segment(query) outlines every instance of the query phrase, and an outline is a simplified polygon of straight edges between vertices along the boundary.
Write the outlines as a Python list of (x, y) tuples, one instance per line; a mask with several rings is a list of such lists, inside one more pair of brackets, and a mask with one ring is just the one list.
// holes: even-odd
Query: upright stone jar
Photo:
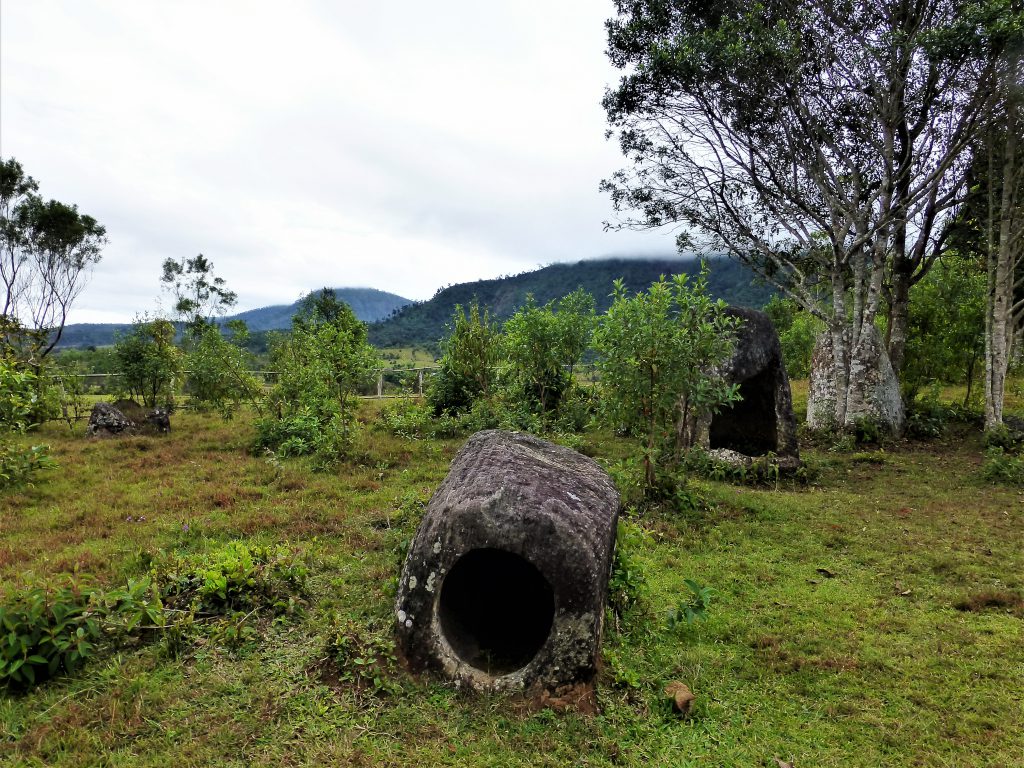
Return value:
[(434, 670), (455, 683), (479, 690), (552, 690), (564, 685), (589, 682), (594, 675), (602, 628), (607, 583), (613, 552), (620, 501), (615, 485), (598, 463), (572, 450), (524, 434), (490, 430), (473, 435), (454, 459), (446, 478), (431, 499), (404, 564), (396, 599), (395, 624), (400, 650), (412, 671)]

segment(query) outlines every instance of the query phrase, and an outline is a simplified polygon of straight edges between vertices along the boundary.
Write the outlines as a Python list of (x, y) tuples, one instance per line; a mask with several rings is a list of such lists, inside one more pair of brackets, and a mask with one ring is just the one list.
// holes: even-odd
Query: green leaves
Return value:
[(670, 610), (667, 621), (669, 630), (682, 626), (690, 626), (698, 620), (705, 620), (707, 608), (716, 592), (713, 588), (704, 586), (691, 579), (684, 579), (684, 584), (690, 593), (682, 599), (676, 607)]
[(602, 382), (602, 405), (604, 418), (617, 429), (642, 436), (646, 492), (657, 490), (656, 467), (661, 464), (671, 470), (678, 462), (680, 449), (692, 443), (692, 423), (696, 417), (738, 397), (734, 388), (730, 388), (715, 371), (732, 353), (736, 320), (724, 314), (725, 305), (708, 297), (706, 267), (691, 286), (686, 275), (675, 275), (670, 282), (663, 277), (646, 291), (629, 298), (621, 281), (615, 283), (613, 304), (600, 320), (593, 340), (600, 355), (598, 364)]

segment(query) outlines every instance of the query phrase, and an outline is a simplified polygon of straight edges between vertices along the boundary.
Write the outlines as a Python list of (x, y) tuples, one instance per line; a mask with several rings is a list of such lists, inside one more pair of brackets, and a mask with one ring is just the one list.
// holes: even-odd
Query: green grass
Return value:
[[(36, 486), (0, 496), (0, 580), (14, 588), (77, 571), (110, 586), (143, 572), (149, 552), (200, 552), (232, 538), (289, 542), (311, 560), (310, 607), (303, 620), (259, 624), (259, 638), (233, 651), (207, 635), (176, 660), (161, 652), (160, 642), (142, 643), (102, 655), (76, 674), (23, 693), (0, 694), (0, 764), (38, 766), (288, 765), (687, 766), (775, 766), (775, 757), (803, 766), (1024, 766), (1024, 619), (1018, 606), (987, 605), (984, 594), (1024, 595), (1024, 494), (981, 481), (981, 437), (964, 430), (937, 444), (895, 444), (871, 456), (805, 451), (819, 473), (810, 487), (755, 488), (694, 480), (711, 507), (702, 511), (653, 511), (632, 519), (649, 533), (630, 553), (646, 577), (636, 607), (604, 633), (605, 664), (597, 682), (598, 714), (534, 710), (513, 699), (457, 693), (437, 681), (397, 678), (398, 693), (371, 696), (339, 681), (323, 661), (330, 620), (336, 614), (379, 629), (387, 626), (403, 549), (461, 441), (403, 440), (365, 430), (358, 459), (332, 473), (312, 473), (302, 461), (273, 462), (246, 452), (253, 435), (247, 419), (224, 423), (213, 417), (181, 412), (169, 437), (89, 440), (54, 423), (32, 437), (49, 442), (60, 469), (41, 477)], [(717, 589), (705, 622), (669, 630), (665, 616), (686, 595), (686, 577)], [(687, 683), (698, 696), (693, 715), (684, 721), (673, 715), (661, 690), (673, 679)], [(629, 446), (603, 433), (586, 436), (587, 452), (618, 458)], [(364, 403), (363, 420), (371, 423), (379, 403)]]

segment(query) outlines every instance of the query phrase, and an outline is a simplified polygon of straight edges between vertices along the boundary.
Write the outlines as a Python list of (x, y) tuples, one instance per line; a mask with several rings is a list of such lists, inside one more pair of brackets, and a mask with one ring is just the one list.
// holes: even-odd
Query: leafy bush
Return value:
[(367, 695), (396, 694), (402, 690), (397, 678), (398, 667), (394, 642), (389, 632), (378, 630), (352, 620), (335, 617), (332, 622), (326, 646), (328, 657), (336, 666), (339, 680), (348, 683), (354, 688), (357, 698)]
[(471, 408), (478, 399), (487, 397), (490, 393), (497, 361), (500, 335), (486, 308), (481, 312), (478, 302), (473, 300), (467, 312), (460, 304), (455, 307), (449, 336), (440, 342), (442, 353), (437, 370), (430, 380), (426, 393), (426, 399), (436, 416), (443, 413), (458, 414)]
[(663, 278), (645, 291), (630, 298), (621, 280), (615, 283), (613, 304), (601, 319), (593, 341), (600, 355), (598, 365), (601, 372), (601, 399), (606, 421), (615, 428), (643, 436), (644, 492), (652, 498), (675, 486), (671, 476), (678, 464), (681, 450), (693, 444), (695, 416), (738, 398), (738, 387), (728, 385), (715, 371), (732, 353), (737, 319), (726, 315), (724, 302), (712, 300), (707, 293), (707, 267), (691, 286), (686, 275), (675, 275), (669, 283)]
[(232, 334), (229, 339), (223, 335), (219, 326), (213, 324), (200, 326), (191, 334), (192, 343), (186, 358), (188, 373), (187, 390), (191, 397), (191, 402), (201, 410), (215, 410), (225, 419), (230, 419), (242, 403), (251, 403), (259, 413), (263, 390), (262, 381), (249, 372), (253, 365), (253, 356), (243, 347), (248, 339), (248, 332), (243, 321), (233, 321), (229, 324)]
[(202, 555), (171, 557), (156, 568), (164, 599), (168, 605), (206, 614), (222, 614), (245, 609), (269, 609), (276, 613), (291, 613), (301, 607), (301, 600), (306, 592), (307, 565), (293, 551), (284, 545), (268, 546), (232, 541), (224, 547)]
[(380, 429), (390, 434), (411, 439), (421, 439), (426, 438), (441, 439), (455, 437), (464, 431), (463, 422), (445, 411), (435, 417), (431, 408), (410, 399), (404, 399), (385, 405), (380, 411), (378, 425)]
[(312, 313), (295, 315), (291, 336), (279, 341), (272, 354), (273, 363), (279, 372), (279, 380), (269, 396), (271, 415), (257, 421), (257, 449), (272, 449), (282, 456), (316, 453), (321, 466), (326, 466), (348, 455), (355, 438), (355, 408), (358, 388), (366, 383), (377, 362), (375, 350), (366, 343), (366, 327), (344, 303), (324, 300), (323, 307), (314, 303)]
[(501, 344), (500, 378), (503, 397), (510, 412), (524, 411), (540, 415), (545, 422), (558, 417), (563, 403), (576, 386), (574, 372), (588, 346), (596, 322), (593, 297), (581, 289), (541, 308), (535, 304), (532, 296), (527, 296), (527, 304), (516, 312), (504, 325)]
[(11, 440), (11, 436), (24, 433), (34, 426), (38, 420), (47, 418), (52, 405), (44, 395), (43, 381), (35, 372), (23, 367), (13, 359), (0, 357), (0, 490), (16, 487), (29, 483), (38, 471), (55, 467), (48, 454), (48, 446), (36, 445), (23, 448), (15, 445)]
[(49, 455), (49, 447), (45, 445), (34, 445), (27, 448), (20, 448), (5, 440), (0, 445), (0, 490), (19, 487), (23, 485), (31, 485), (32, 479), (39, 471), (53, 469), (57, 466)]
[(1001, 447), (994, 445), (986, 449), (984, 463), (982, 469), (982, 476), (990, 482), (1019, 486), (1024, 486), (1024, 458), (1009, 453)]
[(635, 554), (643, 547), (648, 534), (642, 527), (632, 521), (620, 518), (618, 524), (612, 568), (608, 584), (608, 604), (612, 612), (617, 631), (620, 622), (638, 603), (645, 581), (644, 572)]
[(805, 379), (809, 377), (813, 350), (817, 337), (825, 327), (822, 321), (804, 310), (792, 299), (773, 296), (763, 309), (770, 317), (779, 335), (785, 365), (788, 376), (795, 379)]
[(0, 433), (6, 432), (22, 433), (60, 414), (55, 390), (46, 386), (45, 379), (30, 367), (12, 358), (0, 355)]
[(144, 626), (163, 626), (164, 610), (158, 593), (147, 578), (107, 592), (74, 581), (56, 588), (40, 586), (9, 595), (0, 608), (0, 683), (9, 687), (23, 687), (36, 684), (60, 672), (71, 673), (84, 661), (94, 655), (100, 643), (106, 639), (122, 637)]
[(34, 684), (61, 671), (71, 672), (86, 658), (91, 655), (100, 634), (100, 627), (96, 617), (89, 612), (89, 593), (76, 584), (54, 590), (38, 587), (24, 592), (0, 605), (0, 629), (4, 633), (0, 640), (0, 681), (6, 685), (24, 686)]
[(166, 319), (137, 319), (128, 334), (118, 338), (114, 344), (119, 382), (120, 394), (129, 398), (141, 400), (147, 407), (169, 407), (173, 406), (175, 389), (182, 376), (182, 353), (174, 344), (176, 332), (174, 325)]

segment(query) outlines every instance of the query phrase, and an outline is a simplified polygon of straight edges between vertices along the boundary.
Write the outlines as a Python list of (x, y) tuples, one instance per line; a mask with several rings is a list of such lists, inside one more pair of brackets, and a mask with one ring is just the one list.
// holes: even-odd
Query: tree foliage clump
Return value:
[(331, 311), (316, 309), (296, 316), (291, 334), (279, 341), (272, 353), (272, 362), (280, 378), (269, 395), (269, 414), (257, 421), (257, 447), (272, 450), (283, 456), (314, 454), (325, 464), (341, 459), (349, 453), (354, 442), (355, 408), (359, 388), (367, 383), (378, 362), (376, 351), (366, 342), (366, 327), (343, 302), (335, 300), (332, 292), (325, 288), (324, 300)]
[(216, 410), (224, 419), (230, 419), (242, 403), (250, 403), (260, 413), (263, 394), (262, 381), (250, 372), (254, 364), (253, 355), (244, 347), (249, 336), (244, 321), (236, 320), (227, 324), (230, 336), (226, 336), (218, 324), (205, 325), (192, 333), (192, 344), (186, 355), (187, 381), (187, 391), (193, 404), (202, 410)]
[(771, 319), (779, 336), (784, 362), (788, 376), (792, 379), (806, 379), (810, 376), (813, 349), (818, 335), (824, 330), (825, 326), (821, 320), (801, 308), (799, 304), (791, 299), (775, 296), (767, 304), (764, 309)]
[[(77, 206), (53, 200), (45, 201), (38, 194), (38, 184), (14, 158), (0, 161), (0, 281), (3, 291), (0, 316), (17, 322), (5, 325), (3, 342), (10, 347), (15, 341), (28, 343), (21, 355), (37, 362), (50, 353), (60, 340), (71, 306), (85, 286), (91, 269), (101, 258), (102, 247), (106, 244), (106, 229), (92, 217), (78, 212)], [(19, 327), (23, 331), (13, 338), (7, 331)]]
[(539, 308), (530, 296), (525, 306), (519, 309), (504, 325), (501, 343), (501, 385), (505, 400), (511, 407), (523, 409), (542, 418), (557, 418), (565, 409), (576, 386), (574, 373), (590, 343), (595, 323), (593, 296), (579, 289), (560, 299)]
[(460, 305), (456, 305), (452, 318), (450, 335), (440, 343), (442, 351), (437, 370), (432, 377), (426, 393), (427, 401), (436, 415), (461, 413), (470, 408), (477, 399), (486, 398), (490, 395), (498, 359), (500, 332), (496, 324), (492, 322), (489, 312), (485, 307), (482, 312), (479, 303), (474, 299), (470, 304), (467, 311)]
[(629, 297), (620, 281), (616, 281), (613, 302), (606, 315), (601, 316), (594, 338), (601, 378), (603, 416), (617, 429), (626, 429), (641, 438), (645, 493), (654, 495), (662, 485), (661, 478), (669, 476), (678, 464), (683, 450), (692, 446), (695, 418), (737, 398), (737, 391), (715, 371), (728, 360), (733, 350), (737, 320), (725, 314), (726, 304), (712, 300), (706, 293), (706, 280), (703, 274), (690, 285), (685, 274), (653, 283), (649, 290)]
[(975, 261), (951, 255), (935, 266), (928, 276), (913, 287), (907, 350), (902, 386), (905, 399), (909, 404), (921, 390), (932, 385), (966, 382), (965, 407), (975, 392), (974, 385), (984, 367), (986, 274)]
[(136, 319), (129, 333), (117, 339), (114, 349), (117, 361), (118, 385), (122, 394), (151, 408), (173, 406), (175, 390), (183, 375), (183, 354), (175, 344), (176, 329), (173, 323), (165, 319)]
[(22, 435), (34, 426), (53, 415), (54, 403), (44, 396), (46, 392), (38, 375), (12, 357), (0, 355), (0, 490), (27, 484), (37, 472), (55, 466), (49, 457), (47, 445), (37, 445), (22, 447), (14, 443), (13, 437)]
[(205, 325), (212, 324), (214, 317), (221, 316), (237, 302), (237, 294), (227, 288), (225, 279), (213, 275), (213, 263), (200, 253), (196, 257), (179, 261), (171, 258), (166, 259), (162, 266), (163, 271), (161, 280), (175, 299), (174, 312), (183, 323), (188, 331), (198, 331)]

